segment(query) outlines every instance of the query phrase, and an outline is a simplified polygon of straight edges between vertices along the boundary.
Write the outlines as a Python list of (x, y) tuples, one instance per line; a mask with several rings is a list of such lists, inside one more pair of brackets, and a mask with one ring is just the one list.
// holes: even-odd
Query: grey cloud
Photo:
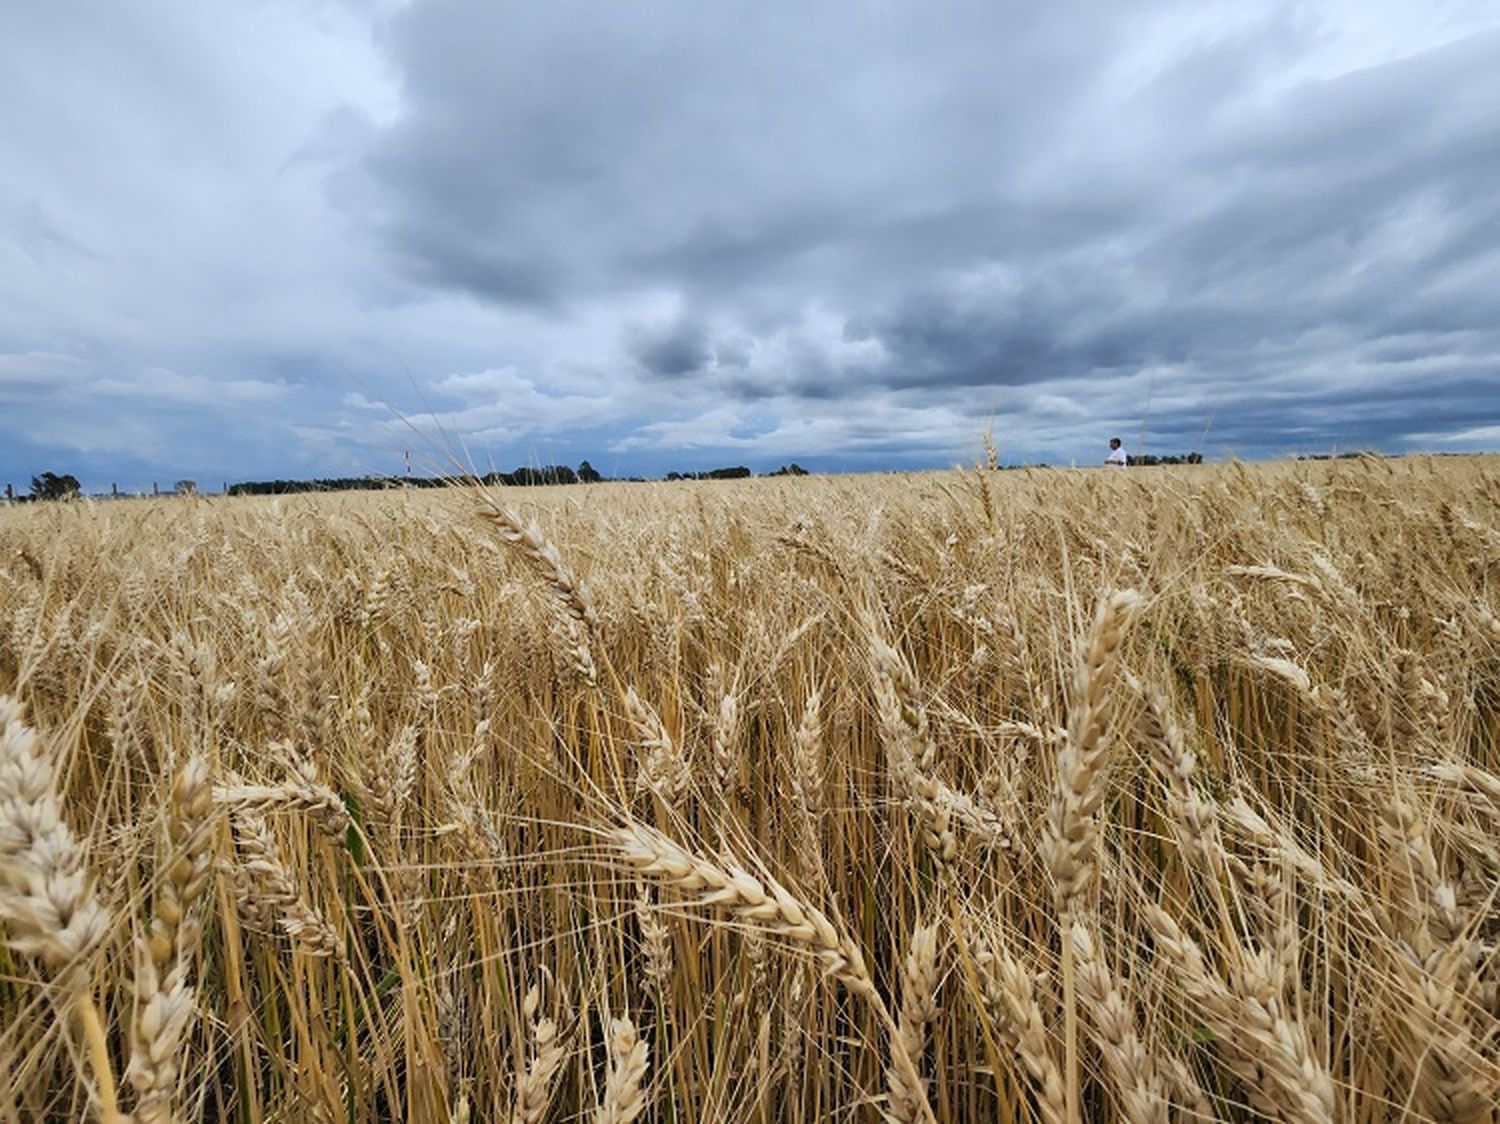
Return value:
[[(0, 101), (12, 108), (0, 146), (0, 471), (77, 455), (135, 465), (224, 462), (226, 474), (387, 470), (408, 441), (399, 418), (416, 418), (518, 463), (534, 442), (590, 441), (559, 457), (623, 450), (617, 470), (675, 460), (673, 450), (773, 448), (792, 460), (821, 449), (830, 464), (947, 463), (995, 418), (1021, 457), (1060, 459), (1119, 428), (1175, 447), (1209, 439), (1246, 456), (1348, 442), (1404, 446), (1500, 429), (1500, 150), (1500, 17), (1481, 4), (1427, 5), (1283, 0), (1267, 5), (947, 0), (919, 7), (722, 3), (451, 4), (442, 0), (328, 0), (208, 9), (187, 0), (145, 0), (100, 14), (79, 0), (19, 9), (0, 44)], [(271, 99), (245, 73), (285, 74)]]
[(746, 335), (737, 334), (718, 339), (714, 346), (714, 363), (721, 368), (744, 368), (749, 364), (754, 341)]
[(29, 401), (41, 400), (68, 390), (88, 377), (88, 366), (75, 356), (52, 352), (34, 351), (22, 353), (0, 353), (0, 405), (13, 406)]
[(1373, 383), (1330, 390), (1318, 386), (1312, 377), (1301, 393), (1265, 394), (1242, 388), (1230, 388), (1210, 417), (1206, 412), (1169, 414), (1151, 419), (1156, 441), (1196, 446), (1206, 427), (1210, 451), (1271, 450), (1275, 452), (1326, 451), (1334, 447), (1402, 451), (1427, 445), (1419, 436), (1423, 428), (1460, 429), (1475, 416), (1476, 406), (1494, 394), (1494, 378), (1462, 376), (1448, 377), (1398, 378), (1386, 384)]
[(704, 327), (687, 317), (662, 327), (632, 326), (627, 332), (627, 346), (634, 359), (651, 375), (674, 378), (693, 373), (703, 368), (714, 357)]
[[(887, 381), (900, 386), (1029, 382), (1162, 363), (1233, 364), (1248, 373), (1265, 347), (1291, 350), (1286, 363), (1314, 372), (1329, 359), (1308, 335), (1333, 330), (1373, 343), (1388, 335), (1437, 342), (1456, 334), (1493, 355), (1500, 347), (1500, 262), (1491, 251), (1500, 241), (1500, 206), (1472, 185), (1500, 177), (1500, 120), (1471, 118), (1460, 126), (1444, 119), (1444, 105), (1478, 87), (1500, 96), (1500, 71), (1484, 62), (1500, 54), (1500, 36), (1341, 80), (1299, 88), (1257, 111), (1256, 137), (1270, 137), (1277, 121), (1315, 136), (1341, 136), (1324, 154), (1297, 137), (1290, 153), (1270, 151), (1185, 214), (1175, 213), (1169, 189), (1160, 214), (1134, 228), (1140, 245), (1125, 256), (1106, 245), (1020, 267), (1004, 284), (973, 293), (941, 287), (908, 295), (877, 316), (852, 321), (849, 331), (874, 331), (894, 352)], [(1400, 98), (1376, 98), (1365, 92), (1387, 69)], [(1410, 127), (1412, 116), (1440, 124), (1426, 130)], [(1346, 144), (1350, 133), (1365, 134), (1354, 151)], [(1451, 292), (1455, 274), (1467, 277)]]
[[(1109, 92), (1110, 60), (1125, 42), (1122, 16), (1101, 4), (1084, 20), (1038, 8), (945, 5), (946, 22), (877, 21), (875, 30), (853, 31), (837, 13), (808, 16), (807, 42), (845, 40), (840, 66), (786, 45), (776, 8), (619, 13), (590, 8), (591, 20), (483, 15), (439, 5), (415, 5), (392, 31), (413, 112), (375, 148), (368, 167), (389, 208), (392, 243), (425, 284), (445, 283), (496, 300), (555, 299), (560, 307), (611, 290), (661, 286), (740, 329), (757, 346), (721, 348), (697, 322), (626, 331), (623, 346), (650, 378), (734, 367), (717, 386), (737, 402), (827, 402), (846, 394), (1040, 386), (1085, 376), (1108, 381), (1155, 366), (1237, 370), (1241, 378), (1320, 370), (1334, 356), (1314, 335), (1334, 331), (1340, 355), (1390, 336), (1493, 332), (1496, 286), (1473, 284), (1443, 292), (1455, 272), (1489, 267), (1475, 251), (1500, 239), (1489, 183), (1500, 177), (1497, 120), (1481, 108), (1500, 99), (1500, 37), (1490, 34), (1331, 79), (1281, 82), (1282, 71), (1317, 46), (1325, 32), (1310, 9), (1281, 6), (1165, 59), (1138, 87)], [(827, 357), (828, 341), (799, 337), (809, 303), (842, 313), (845, 343), (877, 342), (880, 353), (846, 362)], [(474, 173), (473, 144), (505, 157)], [(548, 284), (510, 284), (524, 261)], [(488, 272), (473, 263), (496, 252), (514, 256)], [(479, 48), (503, 40), (500, 59)]]
[(426, 233), (411, 229), (396, 229), (391, 234), (391, 248), (397, 260), (403, 264), (408, 278), (420, 286), (454, 287), (486, 300), (550, 308), (558, 299), (558, 279), (553, 269), (545, 263), (476, 246), (461, 239), (451, 240), (438, 233)]
[(1036, 150), (1090, 92), (1084, 76), (1120, 34), (1125, 21), (1100, 4), (1087, 20), (1061, 20), (1036, 7), (949, 3), (936, 12), (891, 10), (875, 21), (838, 7), (801, 12), (793, 22), (782, 7), (742, 4), (709, 7), (680, 2), (640, 10), (595, 3), (545, 11), (415, 4), (393, 25), (388, 39), (404, 80), (409, 112), (374, 148), (368, 162), (386, 236), (424, 280), (479, 292), (468, 259), (521, 256), (566, 279), (571, 294), (650, 281), (735, 292), (787, 279), (855, 281), (907, 254), (954, 252), (965, 238), (951, 216), (1004, 195), (1017, 162)]

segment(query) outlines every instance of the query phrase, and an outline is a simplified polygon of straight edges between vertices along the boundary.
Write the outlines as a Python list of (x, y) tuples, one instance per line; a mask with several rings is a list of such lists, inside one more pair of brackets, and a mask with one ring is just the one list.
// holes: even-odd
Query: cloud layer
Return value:
[(89, 483), (396, 470), (405, 448), (434, 463), (452, 443), (481, 466), (588, 459), (607, 473), (650, 473), (734, 461), (856, 468), (938, 465), (973, 456), (991, 426), (1008, 460), (1092, 461), (1111, 432), (1148, 451), (1261, 456), (1352, 447), (1465, 449), (1496, 446), (1500, 412), (1500, 19), (1487, 4), (1146, 5), (941, 3), (920, 8), (731, 3), (496, 5), (277, 2), (219, 8), (166, 0), (105, 14), (81, 0), (61, 0), (18, 16), (0, 51), (0, 98), (15, 108), (0, 131), (0, 318), (0, 478), (73, 470)]

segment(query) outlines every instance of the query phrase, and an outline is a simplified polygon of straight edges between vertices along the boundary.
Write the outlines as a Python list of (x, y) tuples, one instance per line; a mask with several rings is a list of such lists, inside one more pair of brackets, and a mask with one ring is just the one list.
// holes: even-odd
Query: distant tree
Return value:
[(44, 500), (56, 500), (76, 497), (80, 492), (81, 486), (78, 480), (71, 474), (64, 474), (60, 476), (50, 472), (45, 472), (38, 476), (34, 476), (31, 481), (31, 493), (34, 498)]
[(174, 491), (180, 495), (196, 495), (198, 490), (196, 482), (189, 479), (183, 479), (174, 482)]
[(583, 483), (594, 483), (602, 480), (602, 476), (593, 467), (588, 460), (584, 460), (579, 465), (577, 471), (577, 479)]
[(791, 464), (783, 466), (768, 474), (771, 476), (803, 476), (808, 475), (807, 471), (795, 462)]

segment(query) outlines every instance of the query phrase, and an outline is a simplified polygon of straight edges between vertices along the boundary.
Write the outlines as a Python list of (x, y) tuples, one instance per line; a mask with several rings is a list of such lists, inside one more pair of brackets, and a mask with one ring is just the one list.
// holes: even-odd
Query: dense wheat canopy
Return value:
[(1500, 1083), (1500, 463), (1457, 458), (1088, 472), (1046, 470), (511, 490), (54, 504), (0, 510), (0, 1120), (189, 1121), (1247, 1120), (1494, 1121)]

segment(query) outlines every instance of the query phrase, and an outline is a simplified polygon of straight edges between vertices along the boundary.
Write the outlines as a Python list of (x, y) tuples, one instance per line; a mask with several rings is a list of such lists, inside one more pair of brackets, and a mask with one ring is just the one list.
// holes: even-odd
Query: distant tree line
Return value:
[(1128, 465), (1135, 466), (1180, 465), (1184, 464), (1193, 465), (1203, 463), (1202, 453), (1190, 452), (1185, 454), (1160, 456), (1149, 454), (1128, 456), (1127, 461)]
[[(418, 477), (387, 475), (371, 475), (358, 477), (319, 478), (310, 480), (282, 479), (238, 482), (228, 485), (225, 493), (232, 496), (269, 495), (337, 491), (373, 491), (403, 488), (439, 488), (468, 481), (458, 477)], [(479, 478), (486, 485), (523, 486), (543, 486), (601, 482), (606, 479), (585, 459), (576, 469), (566, 465), (522, 466), (510, 472), (491, 472)], [(77, 497), (82, 489), (74, 475), (45, 472), (31, 478), (31, 495), (19, 499), (54, 500)], [(754, 475), (748, 466), (738, 465), (704, 471), (668, 472), (665, 477), (667, 481), (744, 479)], [(1194, 465), (1203, 463), (1203, 455), (1195, 451), (1177, 455), (1146, 454), (1127, 458), (1131, 466)], [(1343, 459), (1381, 455), (1367, 452), (1350, 452), (1335, 454), (1305, 454), (1299, 460)], [(809, 475), (808, 471), (794, 461), (764, 475), (772, 477)], [(174, 484), (177, 495), (192, 495), (198, 490), (194, 481), (182, 479)], [(1048, 467), (1040, 464), (1001, 466), (1007, 468)]]
[(232, 496), (255, 495), (276, 495), (328, 491), (370, 491), (400, 488), (404, 486), (423, 488), (443, 486), (448, 482), (440, 479), (408, 478), (389, 476), (368, 476), (351, 478), (321, 478), (310, 480), (278, 479), (274, 480), (238, 482), (228, 485), (227, 494)]
[[(665, 479), (669, 481), (688, 480), (712, 480), (749, 478), (754, 474), (747, 466), (734, 466), (699, 472), (667, 472)], [(807, 476), (809, 471), (797, 464), (793, 463), (788, 465), (784, 465), (773, 471), (762, 474), (769, 477), (792, 476)]]
[[(238, 482), (228, 486), (227, 494), (235, 496), (254, 495), (280, 495), (309, 492), (342, 491), (369, 491), (399, 488), (438, 488), (468, 481), (455, 477), (409, 477), (386, 475), (372, 475), (360, 477), (322, 478), (307, 480), (284, 479)], [(523, 466), (509, 472), (491, 472), (478, 478), (485, 485), (524, 486), (544, 486), (602, 482), (606, 479), (586, 459), (575, 469), (567, 465)], [(745, 478), (753, 474), (747, 466), (734, 466), (703, 472), (668, 472), (666, 480), (707, 480)], [(769, 475), (806, 475), (807, 471), (794, 463), (780, 468)]]
[[(228, 486), (227, 494), (232, 496), (255, 495), (280, 495), (311, 492), (346, 491), (374, 491), (405, 488), (440, 488), (467, 481), (454, 477), (410, 477), (386, 475), (373, 475), (360, 477), (320, 478), (308, 480), (278, 479), (274, 480), (237, 482)], [(568, 466), (521, 467), (513, 472), (493, 472), (478, 478), (485, 484), (523, 486), (573, 484), (600, 479), (595, 473), (591, 478)]]
[[(1203, 454), (1196, 452), (1189, 452), (1184, 454), (1166, 455), (1145, 454), (1127, 456), (1127, 465), (1143, 467), (1175, 465), (1196, 465), (1204, 462)], [(1046, 468), (1053, 467), (1047, 462), (1036, 462), (1034, 463), (1003, 465), (995, 466), (1000, 470), (1014, 470), (1030, 468)]]
[(704, 472), (668, 472), (665, 479), (669, 481), (686, 480), (703, 480), (748, 478), (753, 474), (747, 466), (736, 466), (716, 469)]

